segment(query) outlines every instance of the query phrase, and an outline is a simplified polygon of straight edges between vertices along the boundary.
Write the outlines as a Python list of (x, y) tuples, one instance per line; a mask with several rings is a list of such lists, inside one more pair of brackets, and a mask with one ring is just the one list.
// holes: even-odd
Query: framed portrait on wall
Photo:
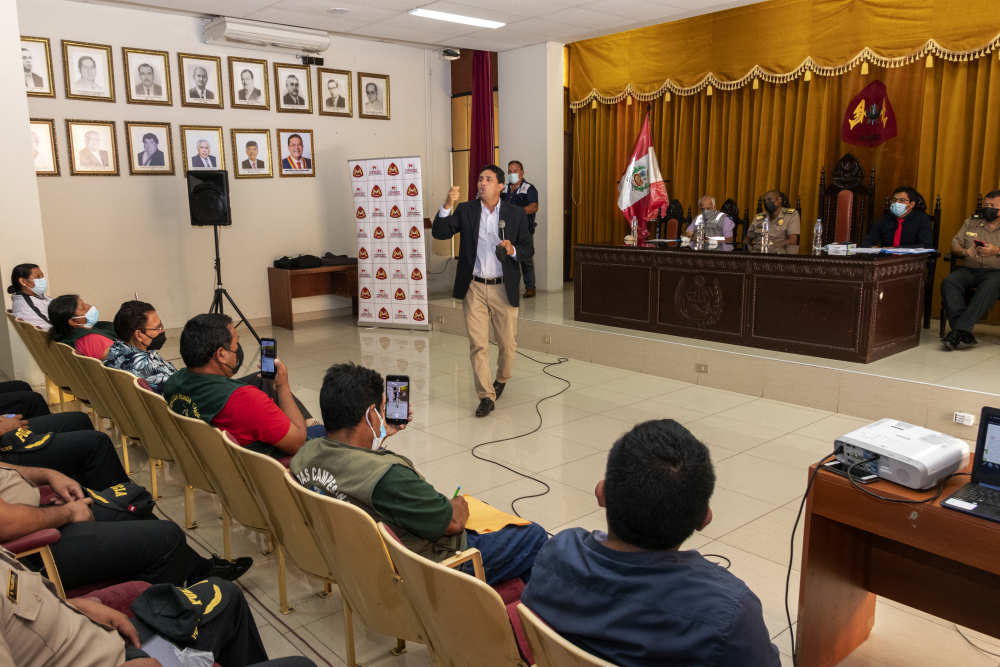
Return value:
[(115, 102), (115, 94), (111, 46), (64, 40), (62, 40), (63, 63), (66, 97), (70, 99), (109, 102)]
[(169, 123), (162, 123), (127, 121), (125, 125), (130, 171), (130, 175), (173, 175), (175, 171), (173, 157), (171, 127)]
[(55, 121), (51, 119), (31, 118), (30, 123), (30, 131), (33, 150), (36, 176), (59, 176), (60, 172), (55, 127)]
[(182, 143), (182, 155), (184, 162), (184, 173), (193, 170), (206, 170), (225, 169), (225, 162), (223, 142), (223, 131), (221, 127), (207, 126), (179, 126)]
[(384, 75), (358, 72), (359, 104), (359, 118), (390, 120), (390, 98), (389, 75)]
[(66, 122), (71, 170), (71, 176), (119, 176), (117, 145), (116, 126), (115, 121), (72, 120), (67, 118)]
[(236, 179), (249, 178), (273, 178), (273, 174), (270, 141), (270, 131), (266, 129), (231, 129), (232, 149), (235, 167), (235, 175)]
[(351, 72), (347, 71), (321, 68), (317, 69), (319, 113), (323, 115), (353, 117), (353, 110)]
[(266, 60), (247, 59), (229, 56), (228, 60), (231, 108), (269, 110), (268, 68)]
[(55, 97), (55, 90), (53, 80), (53, 70), (49, 38), (21, 36), (21, 56), (27, 95), (35, 97)]
[(279, 175), (283, 177), (315, 177), (315, 156), (313, 148), (313, 130), (277, 129), (277, 135), (281, 159)]
[(178, 53), (179, 74), (182, 106), (223, 109), (222, 94), (221, 58), (216, 57), (182, 53)]
[(309, 66), (295, 65), (274, 63), (274, 74), (276, 90), (276, 106), (278, 112), (312, 114), (312, 102), (310, 72)]
[(169, 65), (169, 53), (164, 51), (154, 51), (123, 47), (123, 63), (125, 78), (127, 102), (131, 104), (159, 105), (172, 106), (172, 99)]

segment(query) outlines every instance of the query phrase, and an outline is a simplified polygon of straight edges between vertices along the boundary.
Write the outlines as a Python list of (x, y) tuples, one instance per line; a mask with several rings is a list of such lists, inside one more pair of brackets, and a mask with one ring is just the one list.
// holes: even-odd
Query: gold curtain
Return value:
[[(849, 151), (869, 170), (876, 168), (876, 217), (880, 214), (886, 196), (900, 184), (916, 187), (932, 210), (936, 196), (943, 198), (939, 250), (947, 252), (953, 235), (974, 207), (977, 195), (1000, 187), (1000, 61), (994, 56), (955, 62), (936, 60), (930, 69), (923, 60), (900, 68), (871, 67), (867, 76), (858, 67), (838, 76), (815, 76), (809, 81), (799, 78), (783, 83), (760, 83), (758, 90), (748, 85), (734, 90), (657, 98), (650, 103), (652, 138), (669, 195), (694, 208), (701, 194), (715, 195), (719, 205), (729, 197), (753, 212), (758, 197), (766, 190), (778, 189), (802, 200), (802, 248), (810, 247), (817, 210), (820, 167), (826, 166), (828, 177), (835, 163)], [(627, 228), (616, 205), (617, 187), (641, 125), (647, 102), (586, 105), (574, 114), (573, 243), (620, 244)], [(874, 78), (884, 81), (897, 120), (898, 136), (872, 149), (841, 142), (840, 126), (849, 101)], [(942, 260), (937, 271), (938, 283), (948, 272)]]

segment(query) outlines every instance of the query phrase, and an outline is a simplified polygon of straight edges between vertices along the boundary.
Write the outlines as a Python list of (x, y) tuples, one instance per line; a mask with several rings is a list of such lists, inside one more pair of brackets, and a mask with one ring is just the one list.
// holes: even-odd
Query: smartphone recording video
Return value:
[(276, 375), (275, 364), (275, 360), (277, 355), (276, 350), (276, 340), (271, 338), (261, 338), (261, 377), (264, 379), (274, 379)]
[(397, 425), (406, 424), (408, 419), (409, 377), (404, 375), (388, 375), (386, 379), (386, 423)]

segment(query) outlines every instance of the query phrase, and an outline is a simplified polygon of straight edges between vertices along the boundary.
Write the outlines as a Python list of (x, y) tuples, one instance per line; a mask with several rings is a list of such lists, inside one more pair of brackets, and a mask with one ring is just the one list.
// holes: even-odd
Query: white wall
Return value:
[(539, 290), (559, 291), (563, 289), (563, 88), (563, 44), (544, 43), (499, 53), (499, 116), (501, 164), (505, 165), (511, 160), (518, 160), (524, 164), (525, 179), (536, 186), (539, 194), (539, 210), (536, 216), (537, 229), (534, 236), (536, 284)]
[[(29, 98), (30, 117), (55, 118), (63, 176), (37, 179), (47, 252), (46, 273), (51, 274), (52, 296), (75, 291), (99, 308), (103, 319), (110, 319), (123, 301), (138, 297), (154, 304), (168, 327), (176, 327), (210, 306), (214, 284), (212, 228), (193, 228), (190, 224), (178, 126), (183, 125), (223, 126), (230, 180), (233, 226), (221, 232), (223, 283), (249, 318), (270, 316), (266, 268), (283, 255), (335, 253), (356, 254), (347, 159), (389, 155), (420, 155), (424, 164), (424, 211), (431, 211), (448, 188), (450, 135), (450, 67), (431, 52), (404, 46), (334, 37), (323, 67), (348, 70), (359, 71), (390, 74), (391, 121), (358, 119), (356, 89), (354, 118), (276, 113), (271, 79), (271, 111), (230, 109), (227, 55), (297, 63), (292, 55), (207, 45), (202, 42), (202, 19), (59, 0), (18, 0), (21, 34), (50, 38), (58, 87), (56, 99)], [(231, 128), (269, 128), (273, 151), (278, 154), (276, 128), (313, 129), (317, 178), (278, 178), (257, 180), (236, 180), (232, 173)], [(113, 46), (117, 103), (66, 100), (62, 79), (61, 38)], [(65, 119), (116, 120), (121, 177), (70, 176)], [(121, 47), (170, 51), (173, 107), (126, 104)], [(171, 122), (177, 172), (174, 176), (129, 176), (124, 120)], [(181, 107), (176, 53), (181, 52), (222, 57), (224, 110)], [(313, 297), (294, 301), (295, 312), (313, 312), (350, 305), (348, 300), (332, 297)], [(37, 261), (37, 252), (26, 248), (17, 261)], [(428, 271), (438, 271), (445, 260), (430, 256)], [(312, 85), (314, 110), (318, 104), (314, 70)]]

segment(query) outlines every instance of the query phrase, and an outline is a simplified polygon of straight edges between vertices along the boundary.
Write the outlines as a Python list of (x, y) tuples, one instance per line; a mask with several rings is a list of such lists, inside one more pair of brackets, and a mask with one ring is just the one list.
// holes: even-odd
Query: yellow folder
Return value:
[(480, 534), (499, 531), (506, 526), (511, 525), (519, 526), (530, 525), (531, 521), (503, 512), (467, 494), (463, 494), (469, 508), (470, 515), (465, 527), (469, 530)]

